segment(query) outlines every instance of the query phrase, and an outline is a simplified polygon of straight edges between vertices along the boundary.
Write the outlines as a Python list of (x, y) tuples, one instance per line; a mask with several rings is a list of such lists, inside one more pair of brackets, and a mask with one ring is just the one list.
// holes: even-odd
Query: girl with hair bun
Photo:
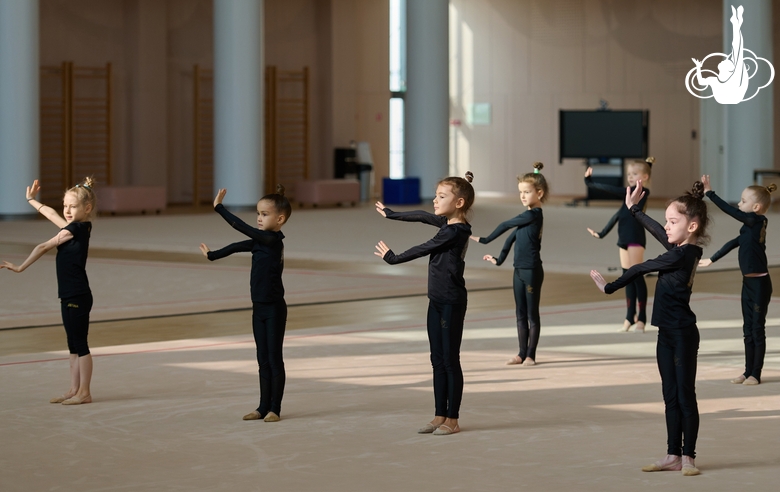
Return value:
[(706, 267), (724, 256), (734, 249), (739, 248), (739, 264), (742, 275), (742, 296), (743, 338), (745, 350), (745, 372), (730, 382), (735, 384), (752, 385), (760, 384), (766, 348), (766, 332), (765, 328), (767, 311), (772, 293), (772, 285), (768, 270), (765, 239), (768, 221), (765, 215), (771, 203), (771, 193), (778, 189), (774, 183), (767, 186), (750, 186), (743, 190), (740, 201), (735, 208), (719, 197), (710, 187), (710, 175), (704, 175), (702, 179), (706, 196), (724, 212), (742, 223), (739, 236), (728, 242), (708, 259), (701, 260), (699, 266)]
[(510, 229), (515, 229), (506, 240), (498, 257), (486, 254), (483, 259), (499, 266), (503, 263), (514, 242), (514, 265), (513, 287), (516, 306), (517, 329), (519, 342), (519, 352), (508, 361), (508, 365), (522, 364), (524, 366), (532, 366), (536, 364), (536, 350), (540, 336), (540, 314), (539, 310), (541, 289), (544, 278), (544, 273), (540, 254), (543, 226), (542, 203), (547, 199), (549, 190), (546, 180), (540, 172), (543, 167), (543, 163), (535, 162), (533, 172), (518, 177), (518, 188), (522, 204), (528, 209), (519, 215), (502, 223), (487, 237), (472, 236), (471, 239), (483, 244), (488, 244)]
[(376, 202), (376, 209), (379, 214), (389, 219), (410, 222), (419, 222), (437, 227), (438, 231), (432, 239), (397, 255), (382, 240), (377, 244), (375, 254), (390, 264), (399, 264), (429, 255), (427, 330), (431, 354), (435, 408), (434, 419), (419, 429), (417, 433), (431, 433), (435, 435), (450, 435), (460, 431), (458, 421), (464, 383), (460, 359), (460, 352), (467, 302), (467, 292), (464, 279), (465, 259), (471, 227), (466, 218), (473, 204), (475, 194), (472, 186), (473, 174), (467, 171), (465, 179), (460, 177), (446, 177), (439, 182), (433, 202), (434, 214), (425, 211), (395, 212), (380, 202)]
[(60, 403), (64, 405), (78, 405), (92, 402), (90, 387), (93, 368), (93, 363), (87, 340), (89, 327), (89, 320), (93, 299), (86, 272), (86, 266), (92, 225), (91, 220), (96, 210), (96, 198), (93, 178), (87, 177), (84, 181), (66, 191), (63, 200), (63, 217), (52, 208), (42, 204), (34, 198), (41, 189), (38, 180), (34, 181), (31, 187), (27, 187), (26, 196), (28, 203), (60, 229), (59, 233), (51, 239), (35, 247), (27, 259), (19, 266), (4, 261), (0, 267), (19, 273), (26, 269), (51, 249), (57, 247), (56, 268), (58, 287), (63, 323), (66, 333), (69, 352), (70, 378), (70, 387), (63, 395), (52, 398), (49, 403)]
[[(645, 230), (629, 211), (624, 203), (620, 207), (601, 232), (597, 232), (590, 228), (586, 228), (592, 236), (600, 239), (605, 237), (617, 222), (618, 228), (618, 240), (619, 254), (621, 267), (624, 273), (631, 267), (642, 262), (646, 245)], [(644, 276), (640, 276), (631, 284), (627, 286), (625, 290), (627, 310), (623, 325), (619, 331), (626, 332), (635, 324), (635, 332), (643, 333), (646, 322), (647, 288)], [(650, 179), (653, 165), (655, 161), (655, 157), (649, 157), (644, 160), (636, 160), (629, 163), (626, 167), (626, 177), (628, 186), (633, 190), (640, 179), (645, 186)], [(590, 188), (600, 190), (621, 199), (625, 194), (625, 188), (606, 184), (592, 182), (592, 168), (588, 167), (585, 174), (585, 183)], [(644, 212), (650, 192), (649, 188), (644, 188), (645, 194), (639, 206)]]
[(709, 220), (702, 182), (697, 181), (689, 192), (669, 202), (665, 213), (667, 225), (663, 226), (643, 213), (640, 205), (644, 192), (640, 179), (633, 191), (627, 189), (625, 204), (638, 221), (666, 248), (667, 252), (656, 258), (631, 267), (617, 280), (608, 284), (599, 272), (592, 270), (590, 274), (600, 291), (610, 294), (634, 281), (638, 276), (653, 272), (658, 272), (654, 301), (655, 305), (651, 323), (659, 329), (656, 352), (658, 368), (661, 376), (667, 429), (667, 455), (653, 464), (643, 467), (642, 471), (681, 471), (684, 476), (699, 475), (699, 471), (695, 466), (695, 448), (699, 425), (699, 416), (695, 390), (699, 336), (695, 315), (690, 308), (690, 298), (696, 270), (702, 254), (702, 245), (708, 241), (707, 231)]
[(282, 227), (288, 221), (291, 214), (291, 204), (284, 194), (285, 188), (277, 184), (277, 192), (263, 196), (257, 203), (257, 228), (250, 226), (228, 211), (222, 203), (227, 189), (219, 189), (214, 201), (214, 209), (235, 229), (250, 238), (244, 241), (234, 243), (213, 252), (204, 244), (200, 243), (200, 250), (211, 262), (239, 252), (252, 252), (250, 289), (253, 307), (252, 316), (252, 325), (259, 371), (260, 401), (257, 409), (243, 416), (243, 420), (263, 420), (267, 422), (281, 421), (281, 406), (286, 378), (283, 357), (283, 345), (287, 316), (287, 308), (282, 280), (284, 265), (284, 251)]

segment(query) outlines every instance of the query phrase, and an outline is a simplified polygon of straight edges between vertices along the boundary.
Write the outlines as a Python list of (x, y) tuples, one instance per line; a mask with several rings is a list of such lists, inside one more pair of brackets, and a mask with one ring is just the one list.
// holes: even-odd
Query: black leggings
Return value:
[(699, 416), (695, 390), (695, 382), (697, 367), (697, 356), (700, 338), (696, 324), (683, 328), (673, 329), (659, 327), (656, 355), (658, 366), (661, 377), (667, 430), (667, 454), (695, 458), (695, 448), (699, 425)]
[[(636, 322), (647, 323), (646, 310), (647, 300), (648, 294), (646, 282), (644, 276), (640, 275), (631, 283), (626, 286), (625, 290), (627, 310), (626, 315), (626, 320), (632, 325)], [(627, 269), (623, 269), (623, 273), (627, 273)]]
[(78, 296), (61, 299), (61, 309), (63, 324), (66, 332), (68, 348), (70, 354), (75, 354), (82, 357), (90, 354), (87, 340), (89, 327), (89, 318), (93, 302), (92, 294), (89, 293)]
[(281, 404), (286, 378), (283, 359), (283, 345), (287, 316), (287, 306), (284, 300), (274, 303), (253, 303), (252, 323), (259, 369), (260, 401), (257, 410), (264, 419), (269, 410), (281, 416)]
[(464, 320), (467, 306), (465, 302), (461, 304), (443, 304), (430, 300), (427, 315), (427, 328), (431, 354), (430, 358), (433, 370), (433, 381), (435, 404), (435, 415), (455, 419), (459, 418), (459, 409), (462, 398), (464, 383), (463, 374), (460, 362), (460, 348), (463, 334)]
[(745, 378), (752, 376), (760, 382), (766, 349), (766, 336), (765, 327), (767, 311), (772, 293), (772, 284), (769, 275), (761, 277), (743, 277), (742, 300), (743, 328), (743, 334), (745, 350)]
[(536, 350), (540, 336), (540, 314), (539, 310), (541, 289), (544, 278), (544, 272), (541, 266), (531, 269), (514, 268), (513, 285), (516, 307), (517, 328), (519, 343), (519, 351), (518, 355), (523, 362), (527, 357), (536, 360)]

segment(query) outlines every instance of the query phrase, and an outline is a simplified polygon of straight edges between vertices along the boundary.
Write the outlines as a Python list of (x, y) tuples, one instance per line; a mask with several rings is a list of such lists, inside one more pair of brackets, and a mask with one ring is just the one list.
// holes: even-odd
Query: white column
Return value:
[(406, 11), (407, 52), (406, 56), (407, 70), (407, 89), (405, 99), (405, 176), (421, 178), (421, 196), (426, 198), (434, 196), (437, 181), (447, 176), (449, 169), (449, 95), (448, 0), (407, 0)]
[(28, 215), (36, 213), (25, 201), (25, 189), (38, 177), (39, 165), (39, 0), (0, 0), (0, 217), (9, 218)]
[(263, 0), (214, 0), (214, 159), (214, 172), (215, 188), (225, 188), (229, 191), (224, 201), (225, 205), (254, 207), (263, 194), (264, 164), (263, 144), (264, 126), (263, 108), (264, 104)]
[[(738, 202), (745, 186), (753, 184), (753, 169), (773, 168), (773, 86), (764, 88), (754, 99), (734, 105), (724, 105), (723, 141), (724, 159), (722, 179), (714, 181), (714, 187), (727, 201)], [(741, 30), (745, 47), (777, 67), (773, 60), (772, 4), (772, 0), (742, 0), (735, 2), (723, 0), (724, 53), (730, 53), (732, 40), (731, 6), (744, 5), (743, 23)], [(759, 72), (751, 82), (746, 98), (752, 93), (757, 79), (765, 80), (768, 70), (765, 63), (759, 62)], [(773, 84), (778, 83), (777, 72)]]

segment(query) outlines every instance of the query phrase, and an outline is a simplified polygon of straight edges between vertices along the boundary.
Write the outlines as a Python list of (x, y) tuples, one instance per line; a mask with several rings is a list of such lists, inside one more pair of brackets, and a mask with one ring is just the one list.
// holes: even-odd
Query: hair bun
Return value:
[(690, 192), (687, 193), (691, 195), (691, 196), (697, 199), (703, 199), (704, 195), (704, 186), (702, 182), (700, 181), (696, 181), (693, 185), (693, 186)]
[(279, 184), (277, 184), (276, 189), (276, 193), (283, 197), (284, 197), (285, 192), (285, 188), (283, 185)]
[(470, 183), (473, 181), (474, 175), (471, 171), (467, 171), (465, 174), (465, 179)]
[(542, 162), (535, 162), (533, 165), (534, 169), (540, 171), (543, 169), (544, 165)]
[(88, 188), (91, 189), (94, 187), (95, 181), (93, 177), (89, 176), (85, 178), (82, 185)]
[(770, 193), (772, 193), (777, 190), (777, 185), (773, 183), (772, 183), (766, 187), (767, 191)]
[(655, 161), (655, 158), (651, 156), (650, 156), (646, 158), (645, 161), (650, 167), (652, 167)]

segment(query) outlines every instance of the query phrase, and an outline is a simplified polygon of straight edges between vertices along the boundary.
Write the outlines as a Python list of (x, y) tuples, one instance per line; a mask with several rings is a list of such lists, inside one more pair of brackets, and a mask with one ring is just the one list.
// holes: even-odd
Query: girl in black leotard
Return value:
[(705, 189), (705, 194), (723, 211), (743, 224), (738, 237), (728, 242), (708, 259), (701, 260), (699, 266), (705, 267), (723, 257), (734, 248), (739, 248), (739, 264), (743, 279), (742, 297), (743, 337), (745, 352), (745, 372), (730, 382), (735, 384), (754, 385), (760, 384), (762, 370), (766, 349), (766, 338), (765, 327), (767, 310), (772, 294), (772, 285), (768, 270), (765, 239), (768, 221), (765, 214), (771, 203), (771, 193), (777, 189), (776, 185), (772, 184), (767, 187), (759, 186), (749, 186), (743, 191), (737, 207), (733, 207), (720, 198), (710, 187), (710, 177), (706, 174), (702, 179)]
[(432, 362), (435, 406), (435, 418), (417, 431), (421, 433), (432, 433), (436, 435), (447, 435), (459, 432), (458, 419), (464, 384), (459, 355), (467, 303), (467, 294), (464, 277), (465, 259), (471, 228), (466, 219), (474, 200), (474, 190), (471, 184), (474, 175), (467, 171), (466, 178), (448, 177), (439, 182), (434, 200), (434, 214), (423, 211), (395, 212), (386, 207), (380, 201), (376, 203), (377, 212), (389, 219), (423, 223), (439, 228), (437, 234), (430, 240), (397, 255), (382, 241), (378, 243), (375, 254), (390, 264), (398, 264), (429, 255), (428, 295), (429, 299), (427, 327)]
[(284, 187), (278, 184), (277, 193), (266, 195), (257, 203), (257, 228), (250, 226), (229, 212), (222, 204), (226, 191), (220, 188), (214, 202), (215, 209), (232, 227), (251, 239), (231, 244), (217, 251), (212, 251), (204, 244), (199, 245), (202, 252), (211, 262), (238, 252), (252, 252), (252, 263), (250, 284), (253, 307), (252, 318), (253, 333), (256, 345), (256, 355), (259, 368), (260, 402), (257, 409), (244, 416), (242, 420), (257, 420), (262, 419), (266, 422), (278, 422), (281, 418), (281, 407), (286, 377), (282, 353), (287, 314), (282, 277), (284, 265), (284, 252), (282, 227), (288, 220), (291, 214), (291, 204), (284, 195)]
[[(646, 245), (645, 232), (642, 226), (633, 216), (625, 205), (621, 204), (619, 209), (600, 233), (590, 228), (586, 228), (590, 234), (597, 238), (603, 238), (610, 232), (616, 223), (618, 224), (618, 239), (617, 244), (619, 248), (620, 261), (624, 274), (630, 267), (642, 262)], [(627, 286), (625, 290), (627, 310), (623, 325), (619, 331), (626, 332), (635, 324), (635, 332), (644, 332), (646, 321), (647, 287), (644, 277), (640, 276), (631, 284)], [(645, 185), (650, 178), (652, 166), (655, 160), (652, 156), (644, 160), (639, 160), (629, 163), (626, 168), (626, 176), (629, 187), (634, 188), (640, 179)], [(588, 168), (585, 174), (585, 182), (588, 187), (606, 192), (621, 199), (625, 194), (625, 188), (599, 183), (594, 183), (591, 178), (592, 168)], [(644, 212), (650, 190), (645, 187), (645, 195), (639, 206)]]
[(526, 207), (527, 211), (502, 223), (487, 237), (472, 236), (471, 239), (486, 245), (510, 229), (515, 228), (506, 241), (499, 256), (485, 255), (483, 259), (497, 265), (501, 265), (507, 256), (510, 248), (515, 243), (513, 286), (516, 306), (516, 315), (519, 344), (519, 352), (508, 361), (509, 365), (519, 364), (531, 366), (536, 364), (536, 350), (540, 335), (540, 314), (539, 309), (541, 289), (544, 277), (540, 252), (543, 229), (543, 217), (541, 205), (548, 197), (548, 186), (544, 177), (540, 172), (543, 167), (542, 163), (538, 162), (534, 164), (535, 171), (518, 177), (518, 187), (522, 204)]
[(27, 190), (26, 196), (28, 203), (60, 229), (59, 233), (50, 240), (35, 247), (27, 259), (19, 267), (5, 261), (0, 267), (19, 273), (23, 271), (51, 249), (57, 247), (56, 267), (58, 287), (63, 323), (66, 332), (70, 358), (70, 388), (61, 396), (51, 398), (50, 403), (60, 403), (64, 405), (78, 405), (92, 402), (90, 388), (93, 366), (91, 354), (87, 342), (90, 315), (93, 300), (85, 268), (87, 260), (90, 236), (92, 227), (91, 218), (95, 212), (96, 202), (93, 179), (89, 176), (85, 181), (67, 191), (63, 199), (63, 214), (62, 218), (53, 208), (41, 204), (35, 198), (41, 187), (36, 179)]
[(666, 226), (664, 227), (643, 213), (639, 206), (643, 192), (641, 180), (633, 191), (626, 191), (626, 205), (639, 222), (666, 248), (667, 252), (656, 258), (634, 266), (612, 283), (607, 283), (598, 271), (591, 271), (591, 276), (601, 291), (610, 294), (634, 281), (637, 277), (653, 271), (659, 272), (656, 288), (652, 324), (658, 326), (657, 361), (661, 377), (667, 429), (667, 456), (653, 464), (644, 467), (643, 471), (681, 470), (687, 476), (700, 474), (694, 462), (699, 420), (695, 389), (699, 336), (695, 315), (690, 308), (690, 298), (696, 270), (703, 251), (700, 245), (708, 241), (707, 228), (709, 221), (702, 183), (697, 180), (692, 191), (670, 202), (666, 210)]

